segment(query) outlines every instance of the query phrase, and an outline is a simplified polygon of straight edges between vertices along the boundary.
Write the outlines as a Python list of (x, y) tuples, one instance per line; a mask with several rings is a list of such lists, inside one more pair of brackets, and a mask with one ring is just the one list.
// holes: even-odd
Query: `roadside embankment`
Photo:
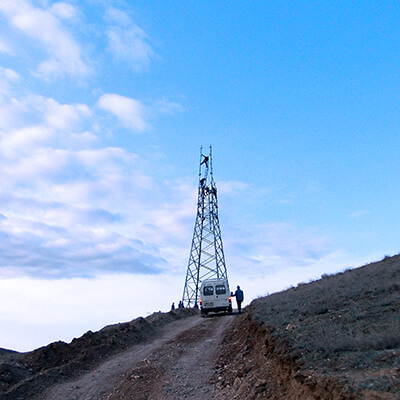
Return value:
[(56, 342), (27, 353), (17, 353), (4, 350), (0, 353), (0, 396), (2, 400), (29, 399), (34, 398), (52, 385), (73, 379), (91, 370), (112, 356), (125, 351), (133, 346), (151, 341), (161, 334), (164, 327), (175, 321), (200, 314), (197, 310), (189, 309), (178, 309), (167, 313), (155, 313), (146, 318), (140, 317), (128, 322), (107, 326), (96, 332), (89, 331), (79, 338), (75, 339), (70, 343)]
[(263, 398), (274, 399), (322, 399), (326, 400), (347, 399), (400, 399), (400, 256), (394, 256), (366, 266), (335, 275), (325, 276), (320, 280), (307, 284), (301, 284), (294, 288), (253, 301), (225, 339), (216, 373), (220, 398), (253, 399)]

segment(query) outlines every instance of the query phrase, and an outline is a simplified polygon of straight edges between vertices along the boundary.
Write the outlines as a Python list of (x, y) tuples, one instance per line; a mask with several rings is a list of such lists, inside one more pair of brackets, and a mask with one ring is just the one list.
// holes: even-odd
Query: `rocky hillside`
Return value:
[(300, 284), (295, 288), (253, 301), (248, 308), (248, 312), (228, 335), (219, 362), (218, 379), (221, 398), (249, 399), (254, 398), (321, 399), (400, 399), (400, 254), (359, 268), (323, 278), (308, 284)]

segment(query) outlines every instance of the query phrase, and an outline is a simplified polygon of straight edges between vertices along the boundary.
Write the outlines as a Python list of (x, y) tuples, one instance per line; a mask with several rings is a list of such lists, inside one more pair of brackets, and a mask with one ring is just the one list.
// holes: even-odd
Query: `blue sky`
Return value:
[(81, 1), (1, 0), (0, 9), (0, 249), (0, 346), (25, 351), (59, 339), (68, 341), (88, 330), (166, 309), (182, 295), (196, 211), (196, 194), (199, 148), (213, 146), (214, 175), (219, 191), (220, 219), (230, 283), (244, 288), (247, 303), (256, 297), (350, 267), (355, 267), (399, 252), (399, 149), (400, 44), (398, 24), (400, 9), (396, 2), (362, 2), (144, 1)]

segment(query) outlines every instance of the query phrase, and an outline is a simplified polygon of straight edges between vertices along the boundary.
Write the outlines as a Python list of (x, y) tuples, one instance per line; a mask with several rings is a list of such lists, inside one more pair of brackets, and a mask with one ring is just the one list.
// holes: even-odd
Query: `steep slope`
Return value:
[[(286, 399), (400, 399), (400, 256), (394, 256), (368, 265), (307, 284), (301, 284), (292, 289), (253, 301), (248, 308), (248, 315), (239, 320), (227, 339), (219, 361), (219, 398), (253, 399), (258, 398), (280, 398), (277, 392), (281, 391)], [(271, 381), (271, 375), (275, 380), (275, 387)]]

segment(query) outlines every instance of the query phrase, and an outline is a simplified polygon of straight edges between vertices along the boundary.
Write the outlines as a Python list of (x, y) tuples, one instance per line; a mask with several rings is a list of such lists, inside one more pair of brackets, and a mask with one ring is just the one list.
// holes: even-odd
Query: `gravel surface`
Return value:
[(225, 329), (232, 323), (232, 316), (219, 316), (207, 318), (196, 316), (174, 322), (168, 325), (161, 336), (150, 343), (143, 345), (137, 345), (113, 357), (76, 380), (56, 385), (47, 391), (42, 398), (46, 400), (62, 399), (67, 400), (77, 399), (81, 400), (154, 399), (201, 399), (205, 400), (214, 398), (214, 387), (213, 378), (216, 353)]

